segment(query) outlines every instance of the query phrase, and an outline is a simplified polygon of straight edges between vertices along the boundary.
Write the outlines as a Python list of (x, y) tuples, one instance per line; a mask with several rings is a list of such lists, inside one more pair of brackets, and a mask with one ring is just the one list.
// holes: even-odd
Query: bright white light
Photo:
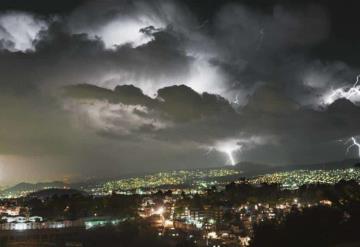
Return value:
[(216, 239), (218, 237), (216, 232), (209, 232), (207, 236), (208, 238), (212, 239)]
[(234, 154), (235, 152), (240, 150), (242, 146), (242, 145), (239, 144), (238, 140), (234, 139), (229, 139), (231, 140), (221, 141), (217, 142), (215, 145), (209, 148), (209, 152), (211, 152), (213, 150), (224, 153), (227, 155), (229, 163), (234, 166), (237, 162), (234, 156)]
[(159, 207), (154, 213), (154, 214), (161, 215), (163, 214), (165, 210), (164, 209), (163, 207)]
[(132, 132), (140, 129), (144, 126), (152, 126), (154, 130), (163, 129), (171, 125), (171, 124), (164, 120), (164, 121), (153, 114), (147, 107), (139, 105), (112, 104), (107, 102), (95, 101), (75, 101), (69, 100), (64, 103), (64, 108), (69, 111), (73, 115), (75, 122), (81, 124), (85, 123), (88, 127), (101, 130), (113, 132), (126, 135)]
[(18, 231), (22, 231), (28, 229), (26, 223), (16, 223), (15, 222), (14, 229)]
[(110, 23), (96, 33), (96, 35), (100, 36), (103, 40), (105, 44), (106, 48), (110, 49), (116, 46), (123, 45), (128, 43), (135, 47), (145, 44), (153, 40), (153, 36), (140, 32), (140, 29), (144, 28), (152, 24), (149, 22), (136, 22), (133, 20), (120, 20), (116, 21)]
[(237, 164), (235, 162), (235, 160), (233, 156), (233, 151), (229, 150), (226, 151), (226, 152), (229, 158), (230, 163), (233, 165)]
[(24, 13), (14, 12), (10, 12), (0, 16), (0, 40), (8, 41), (8, 45), (4, 47), (12, 51), (19, 51), (34, 50), (33, 42), (38, 34), (41, 30), (47, 28), (47, 23), (41, 20), (35, 18), (31, 15)]
[(223, 95), (226, 90), (225, 86), (220, 82), (225, 80), (226, 81), (227, 79), (225, 75), (218, 66), (212, 65), (209, 61), (212, 57), (204, 54), (191, 52), (186, 55), (193, 57), (194, 60), (191, 66), (189, 75), (183, 79), (187, 82), (185, 84), (190, 87), (194, 90), (200, 93), (205, 92), (213, 93)]
[(358, 150), (358, 155), (360, 159), (360, 143), (358, 143), (356, 139), (353, 137), (351, 137), (346, 143), (352, 142), (351, 143), (351, 145), (347, 147), (347, 152), (346, 150), (347, 154), (352, 147), (356, 147)]
[[(187, 56), (191, 57), (192, 62), (188, 63), (190, 69), (180, 68), (173, 71), (174, 67), (170, 66), (169, 70), (164, 69), (163, 73), (151, 74), (150, 77), (146, 70), (141, 69), (146, 67), (139, 68), (139, 71), (117, 69), (106, 73), (98, 78), (92, 79), (88, 83), (97, 85), (111, 89), (120, 84), (127, 84), (134, 81), (134, 85), (142, 89), (145, 94), (151, 97), (155, 97), (159, 89), (165, 87), (176, 85), (184, 84), (199, 93), (208, 92), (206, 93), (219, 94), (227, 99), (231, 99), (234, 97), (234, 93), (227, 90), (225, 83), (220, 83), (228, 80), (222, 70), (218, 66), (212, 65), (208, 60), (212, 58), (196, 53), (187, 53)], [(247, 95), (242, 92), (236, 92), (238, 95), (239, 105), (243, 103), (243, 99)], [(109, 48), (114, 45), (109, 46)]]
[(360, 87), (359, 83), (360, 75), (357, 75), (356, 80), (352, 87), (348, 88), (349, 87), (344, 87), (333, 90), (333, 89), (328, 92), (324, 97), (324, 103), (327, 105), (331, 104), (338, 99), (343, 98), (347, 99), (354, 103), (354, 104), (359, 103), (360, 103)]
[(227, 139), (216, 141), (213, 145), (209, 146), (201, 146), (209, 151), (207, 151), (207, 155), (208, 154), (215, 150), (216, 151), (226, 154), (227, 159), (229, 164), (236, 165), (239, 161), (236, 156), (240, 151), (244, 151), (252, 149), (260, 145), (264, 145), (270, 143), (276, 144), (277, 142), (276, 138), (272, 136), (253, 136), (249, 137), (242, 137)]
[(235, 101), (234, 99), (233, 104), (238, 105), (240, 104), (238, 93), (235, 97)]
[(140, 14), (137, 16), (130, 17), (128, 16), (119, 16), (106, 23), (100, 27), (96, 28), (90, 28), (83, 30), (73, 30), (77, 33), (86, 32), (92, 37), (100, 37), (103, 41), (107, 49), (113, 49), (122, 45), (129, 44), (133, 47), (137, 47), (145, 44), (153, 40), (154, 38), (151, 33), (142, 32), (141, 30), (148, 27), (152, 26), (157, 30), (165, 28), (166, 24), (162, 23), (159, 19), (144, 15), (142, 17)]

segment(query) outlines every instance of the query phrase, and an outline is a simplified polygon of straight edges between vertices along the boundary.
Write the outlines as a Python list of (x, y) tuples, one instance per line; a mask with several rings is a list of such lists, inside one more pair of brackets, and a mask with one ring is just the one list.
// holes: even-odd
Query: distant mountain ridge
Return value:
[(301, 164), (285, 167), (288, 169), (294, 170), (295, 169), (308, 169), (312, 170), (321, 169), (332, 169), (349, 168), (354, 167), (354, 165), (360, 162), (360, 159), (343, 159), (345, 160), (338, 161), (334, 161), (321, 163), (307, 164)]
[[(309, 164), (299, 164), (283, 166), (272, 166), (264, 164), (252, 162), (240, 162), (233, 167), (227, 167), (230, 168), (236, 169), (242, 172), (240, 175), (246, 177), (250, 177), (260, 175), (267, 173), (279, 172), (297, 170), (317, 170), (322, 169), (326, 170), (333, 169), (350, 168), (355, 166), (353, 165), (360, 163), (360, 159), (344, 159), (346, 160), (338, 161), (328, 162)], [(14, 186), (2, 191), (2, 193), (15, 193), (23, 191), (39, 191), (49, 189), (56, 189), (71, 188), (76, 189), (80, 188), (84, 185), (99, 182), (95, 180), (93, 181), (86, 181), (78, 183), (70, 184), (66, 184), (63, 182), (59, 181), (36, 183), (20, 183)], [(131, 177), (137, 177), (134, 175), (130, 176), (125, 176), (122, 178)], [(107, 179), (100, 179), (104, 181), (111, 179), (109, 178)], [(213, 168), (203, 168), (204, 170)], [(140, 176), (146, 175), (145, 173)], [(190, 170), (195, 170), (193, 169), (187, 169)], [(115, 180), (113, 178), (110, 180)]]
[(3, 193), (16, 193), (22, 191), (37, 191), (46, 189), (51, 188), (60, 188), (69, 187), (69, 185), (64, 183), (65, 182), (57, 181), (54, 181), (52, 182), (31, 183), (27, 183), (23, 182), (18, 184), (14, 186), (4, 190)]
[(272, 166), (264, 164), (249, 162), (241, 162), (235, 165), (236, 168), (242, 171), (245, 176), (249, 176), (256, 175), (263, 173), (269, 173), (282, 171), (303, 170), (317, 170), (321, 169), (325, 170), (334, 169), (349, 168), (354, 167), (355, 164), (360, 163), (360, 159), (343, 159), (345, 160), (319, 163), (305, 164), (298, 164), (282, 166)]

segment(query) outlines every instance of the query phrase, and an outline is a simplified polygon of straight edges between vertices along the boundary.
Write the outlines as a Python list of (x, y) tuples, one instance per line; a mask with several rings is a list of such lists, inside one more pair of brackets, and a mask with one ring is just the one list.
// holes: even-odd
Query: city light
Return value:
[(163, 207), (159, 207), (158, 209), (154, 211), (154, 214), (161, 215), (164, 213), (165, 209)]
[(271, 184), (280, 184), (282, 188), (291, 189), (297, 189), (301, 186), (307, 184), (335, 184), (342, 180), (351, 180), (360, 181), (360, 169), (347, 168), (347, 169), (320, 170), (300, 170), (285, 172), (277, 172), (260, 176), (249, 180), (250, 183), (255, 184), (260, 184), (264, 183)]

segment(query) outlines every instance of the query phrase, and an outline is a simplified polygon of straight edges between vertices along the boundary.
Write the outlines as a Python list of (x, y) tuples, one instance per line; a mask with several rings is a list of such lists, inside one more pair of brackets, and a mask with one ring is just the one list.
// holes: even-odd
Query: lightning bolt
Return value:
[(357, 87), (358, 81), (359, 83), (360, 73), (358, 76), (357, 74), (356, 81), (353, 86), (353, 87)]
[(233, 155), (233, 152), (237, 151), (236, 150), (241, 148), (242, 147), (238, 147), (233, 149), (228, 148), (230, 149), (224, 149), (220, 147), (218, 148), (213, 147), (209, 147), (206, 153), (206, 155), (209, 155), (215, 148), (218, 151), (223, 153), (227, 155), (228, 156), (228, 160), (230, 164), (234, 166), (235, 164), (236, 166), (236, 162), (235, 159)]
[(345, 98), (349, 100), (354, 103), (359, 103), (360, 101), (360, 87), (359, 82), (360, 78), (360, 74), (356, 76), (356, 80), (352, 87), (348, 88), (345, 87), (336, 89), (337, 90), (331, 90), (328, 94), (324, 96), (324, 103), (327, 105), (331, 104), (338, 99), (343, 98)]
[(236, 95), (235, 100), (233, 102), (234, 104), (239, 105), (240, 103), (238, 96), (239, 95)]
[(237, 151), (241, 150), (242, 146), (243, 145), (239, 144), (238, 140), (234, 139), (229, 139), (227, 140), (217, 141), (213, 146), (207, 147), (207, 151), (206, 153), (207, 155), (211, 153), (211, 152), (215, 150), (219, 152), (223, 153), (227, 156), (228, 160), (228, 163), (234, 166), (237, 162), (234, 156), (234, 153)]
[(358, 151), (358, 155), (360, 159), (360, 143), (358, 143), (356, 139), (354, 138), (356, 137), (351, 137), (346, 143), (352, 142), (350, 143), (352, 144), (348, 146), (346, 150), (346, 154), (347, 153), (349, 152), (351, 148), (356, 147), (357, 147)]
[(227, 159), (227, 164), (234, 165), (238, 164), (239, 160), (238, 154), (246, 150), (253, 148), (258, 145), (262, 145), (268, 142), (267, 137), (255, 136), (245, 137), (230, 138), (214, 141), (212, 145), (207, 145), (199, 146), (203, 149), (206, 149), (206, 155), (210, 154), (211, 152), (216, 151), (225, 155)]
[(229, 150), (227, 151), (226, 152), (226, 153), (228, 156), (230, 164), (233, 166), (236, 164), (235, 160), (233, 156), (233, 151)]

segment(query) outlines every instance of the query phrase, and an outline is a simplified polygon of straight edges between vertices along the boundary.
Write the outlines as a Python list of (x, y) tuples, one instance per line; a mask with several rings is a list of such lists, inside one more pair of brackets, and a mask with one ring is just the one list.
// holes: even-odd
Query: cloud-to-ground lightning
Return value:
[(229, 160), (231, 164), (231, 165), (235, 165), (236, 164), (235, 160), (233, 156), (233, 151), (231, 150), (227, 150), (226, 152), (229, 158)]
[(238, 155), (241, 151), (241, 153), (254, 148), (260, 145), (263, 145), (269, 143), (277, 143), (273, 136), (241, 136), (241, 135), (235, 138), (229, 138), (215, 141), (212, 145), (206, 145), (201, 147), (207, 149), (207, 154), (211, 153), (212, 151), (216, 151), (225, 154), (227, 159), (227, 163), (234, 166), (239, 162)]
[(234, 155), (235, 152), (240, 150), (242, 146), (243, 145), (240, 145), (238, 141), (234, 139), (229, 140), (216, 142), (214, 146), (209, 147), (209, 149), (208, 153), (209, 153), (214, 150), (226, 154), (226, 155), (228, 159), (228, 163), (232, 165), (232, 166), (236, 165), (237, 161)]
[(358, 150), (358, 156), (360, 159), (360, 143), (358, 143), (355, 137), (351, 137), (346, 143), (352, 142), (350, 143), (352, 144), (347, 147), (347, 152), (346, 150), (347, 154), (349, 152), (351, 148), (356, 147)]
[(356, 76), (356, 80), (352, 87), (343, 87), (333, 90), (332, 90), (327, 94), (324, 97), (324, 103), (327, 105), (331, 104), (338, 99), (343, 98), (345, 98), (349, 100), (354, 103), (360, 103), (360, 86), (359, 82), (360, 78), (360, 74)]
[(240, 104), (239, 97), (237, 94), (235, 97), (235, 101), (234, 99), (233, 104), (239, 105)]

